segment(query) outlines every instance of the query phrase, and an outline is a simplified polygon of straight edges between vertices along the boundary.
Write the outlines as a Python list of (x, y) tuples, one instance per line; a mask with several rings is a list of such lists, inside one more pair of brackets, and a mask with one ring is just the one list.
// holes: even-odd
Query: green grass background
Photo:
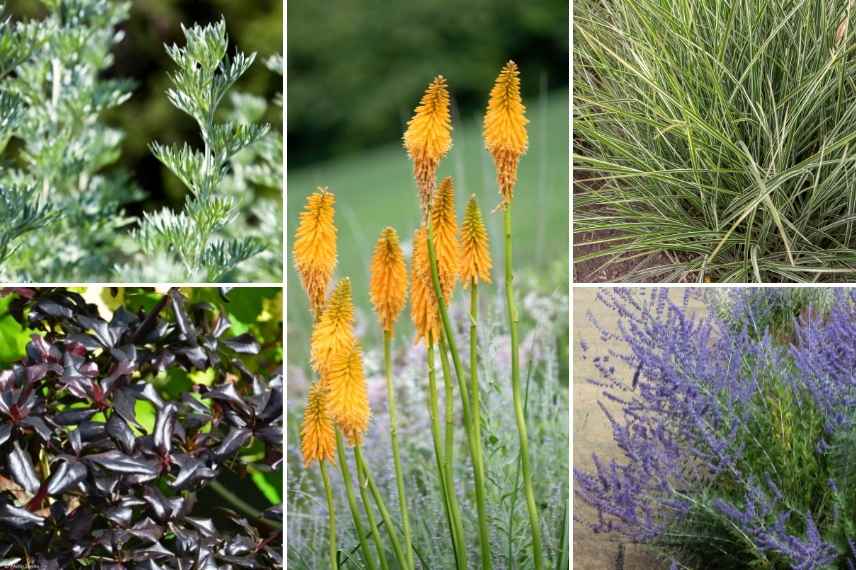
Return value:
[[(352, 280), (355, 303), (359, 310), (371, 311), (368, 293), (370, 257), (377, 238), (383, 228), (390, 224), (399, 232), (409, 264), (409, 245), (420, 218), (416, 186), (412, 174), (412, 166), (401, 144), (390, 144), (376, 149), (288, 172), (287, 214), (289, 256), (288, 281), (289, 359), (292, 363), (306, 362), (312, 318), (291, 257), (292, 240), (306, 197), (319, 186), (328, 186), (336, 195), (336, 223), (339, 230), (337, 279), (348, 275)], [(521, 160), (513, 207), (514, 264), (516, 273), (526, 272), (541, 276), (555, 276), (540, 281), (550, 288), (566, 288), (568, 264), (568, 247), (569, 129), (567, 92), (557, 91), (523, 100), (528, 104), (529, 130), (529, 152)], [(502, 218), (500, 212), (492, 212), (499, 202), (493, 162), (484, 148), (481, 132), (481, 116), (477, 114), (463, 118), (453, 116), (453, 148), (440, 165), (438, 177), (454, 176), (459, 220), (470, 194), (476, 194), (488, 227), (494, 264), (494, 281), (502, 273)], [(409, 306), (398, 322), (407, 324), (398, 328), (399, 335), (410, 335)], [(366, 332), (369, 338), (376, 339), (376, 328), (371, 321)]]

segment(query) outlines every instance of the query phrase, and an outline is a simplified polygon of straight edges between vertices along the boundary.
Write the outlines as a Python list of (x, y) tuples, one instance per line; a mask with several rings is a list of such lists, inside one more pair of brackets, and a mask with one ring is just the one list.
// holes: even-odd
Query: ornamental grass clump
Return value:
[[(707, 314), (693, 316), (687, 300), (701, 293), (689, 291), (681, 304), (666, 289), (602, 292), (599, 300), (619, 318), (617, 327), (601, 330), (602, 350), (584, 344), (584, 355), (594, 363), (598, 376), (590, 380), (605, 391), (601, 407), (609, 422), (619, 455), (610, 461), (595, 455), (593, 471), (575, 470), (575, 494), (597, 513), (586, 521), (595, 532), (617, 533), (653, 547), (680, 568), (700, 568), (715, 560), (717, 568), (821, 569), (850, 568), (856, 564), (856, 314), (856, 292), (849, 289), (809, 294), (763, 289), (718, 294)], [(784, 327), (780, 315), (789, 315), (790, 324)]]
[(856, 158), (850, 150), (856, 134), (856, 100), (851, 79), (856, 69), (853, 3), (842, 0), (727, 2), (716, 0), (685, 2), (585, 0), (574, 5), (574, 163), (578, 188), (574, 198), (575, 236), (592, 246), (591, 252), (576, 258), (577, 263), (597, 260), (604, 267), (617, 260), (634, 269), (621, 277), (628, 281), (719, 281), (723, 282), (850, 281), (856, 279), (854, 220)]
[[(0, 559), (4, 565), (49, 569), (85, 567), (142, 567), (160, 569), (247, 567), (282, 568), (282, 506), (276, 503), (261, 512), (225, 486), (239, 476), (263, 477), (278, 470), (282, 462), (283, 377), (279, 363), (253, 359), (264, 350), (251, 333), (233, 334), (230, 316), (208, 302), (189, 305), (177, 288), (156, 297), (147, 310), (119, 306), (108, 321), (81, 294), (62, 288), (3, 290), (2, 295), (16, 294), (8, 305), (8, 314), (33, 335), (23, 358), (0, 372)], [(166, 389), (161, 381), (184, 377), (190, 388)], [(212, 490), (224, 506), (211, 505)]]
[[(409, 267), (396, 230), (389, 226), (382, 231), (371, 255), (369, 296), (383, 337), (383, 373), (386, 383), (389, 439), (399, 511), (395, 517), (389, 510), (364, 454), (363, 444), (371, 419), (362, 352), (357, 338), (350, 280), (344, 277), (328, 296), (336, 254), (335, 199), (327, 189), (310, 196), (295, 236), (293, 257), (316, 320), (312, 335), (310, 364), (318, 379), (310, 390), (301, 432), (304, 464), (319, 461), (326, 494), (331, 568), (343, 567), (358, 552), (364, 568), (428, 568), (416, 539), (417, 521), (411, 521), (409, 498), (421, 499), (428, 490), (445, 524), (442, 537), (432, 536), (432, 541), (443, 540), (449, 563), (459, 570), (475, 567), (491, 569), (501, 553), (510, 564), (541, 569), (545, 564), (541, 535), (541, 524), (530, 470), (526, 416), (521, 388), (517, 312), (512, 285), (510, 213), (519, 160), (527, 149), (526, 116), (520, 93), (519, 70), (510, 61), (501, 72), (492, 91), (484, 120), (484, 142), (496, 165), (500, 204), (505, 220), (505, 279), (508, 324), (511, 366), (497, 381), (509, 385), (520, 446), (510, 463), (520, 466), (512, 487), (495, 490), (496, 505), (489, 505), (490, 476), (486, 465), (482, 426), (479, 371), (479, 284), (492, 282), (492, 263), (487, 229), (475, 196), (469, 198), (461, 224), (458, 219), (455, 182), (451, 176), (437, 182), (437, 170), (452, 144), (450, 97), (445, 78), (438, 76), (429, 84), (406, 127), (403, 144), (412, 163), (421, 224), (412, 233)], [(427, 463), (418, 488), (406, 484), (396, 399), (397, 371), (392, 351), (397, 319), (407, 304), (408, 290), (415, 348), (423, 386), (431, 448), (409, 460)], [(330, 425), (335, 425), (335, 448), (356, 539), (350, 551), (337, 543), (335, 509), (325, 465), (330, 459)], [(459, 283), (470, 292), (470, 309), (464, 322), (454, 322), (451, 309)], [(507, 537), (496, 532), (499, 503), (511, 502)], [(517, 495), (525, 495), (528, 524), (515, 524)], [(461, 332), (468, 330), (470, 343), (468, 370), (458, 349)], [(360, 502), (353, 491), (354, 482), (346, 453), (346, 444), (353, 448)], [(498, 552), (497, 542), (508, 539), (508, 554)], [(511, 546), (523, 533), (521, 553)], [(476, 507), (469, 512), (463, 507), (471, 499)], [(424, 455), (433, 452), (433, 470)], [(318, 312), (314, 307), (320, 297), (324, 308)]]

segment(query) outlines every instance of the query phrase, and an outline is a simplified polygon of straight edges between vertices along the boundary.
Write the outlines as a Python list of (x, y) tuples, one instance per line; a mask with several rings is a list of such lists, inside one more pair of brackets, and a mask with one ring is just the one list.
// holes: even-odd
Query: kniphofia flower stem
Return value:
[(388, 534), (395, 554), (400, 567), (406, 568), (406, 556), (402, 548), (391, 514), (384, 501), (383, 497), (372, 476), (368, 465), (362, 453), (361, 446), (354, 446), (354, 452), (358, 470), (362, 483), (367, 485), (384, 522)]
[(511, 335), (511, 366), (512, 394), (519, 439), (519, 447), (520, 459), (523, 471), (523, 482), (525, 491), (527, 508), (531, 530), (534, 567), (538, 570), (543, 568), (539, 514), (533, 491), (529, 460), (527, 427), (520, 387), (519, 338), (518, 322), (519, 317), (514, 298), (513, 285), (512, 252), (512, 228), (511, 205), (509, 201), (504, 208), (504, 258), (505, 288), (507, 311)]
[(461, 553), (461, 546), (459, 542), (459, 528), (452, 514), (449, 498), (449, 492), (447, 479), (445, 475), (445, 463), (441, 437), (439, 401), (434, 362), (435, 355), (433, 336), (429, 331), (427, 341), (427, 359), (429, 386), (429, 413), (431, 420), (431, 428), (438, 478), (452, 545), (456, 562), (456, 566), (459, 570), (466, 569), (465, 551)]
[(481, 454), (478, 448), (473, 427), (471, 409), (471, 403), (460, 357), (453, 334), (451, 323), (446, 302), (442, 294), (436, 255), (434, 248), (432, 227), (430, 221), (427, 225), (428, 239), (427, 241), (433, 288), (437, 299), (438, 309), (443, 330), (449, 351), (451, 355), (462, 401), (462, 407), (469, 451), (473, 467), (475, 486), (480, 489), (477, 493), (484, 497), (485, 481), (484, 469)]
[(328, 513), (328, 524), (329, 556), (330, 566), (331, 570), (338, 570), (337, 552), (338, 554), (336, 527), (336, 523), (335, 506), (332, 488), (330, 482), (325, 462), (320, 460), (320, 467), (327, 505)]
[(376, 566), (367, 542), (361, 519), (359, 510), (354, 493), (350, 471), (347, 461), (345, 450), (345, 445), (340, 431), (337, 427), (336, 432), (336, 439), (340, 470), (342, 474), (348, 502), (357, 536), (359, 541), (361, 554), (368, 570), (376, 570)]
[[(473, 426), (475, 445), (475, 449), (478, 455), (478, 463), (482, 472), (482, 478), (486, 477), (483, 456), (483, 450), (480, 427), (480, 400), (478, 376), (478, 333), (477, 329), (478, 317), (478, 280), (473, 280), (470, 289), (470, 369), (472, 414), (471, 415)], [(489, 570), (492, 566), (490, 540), (486, 502), (485, 489), (481, 485), (476, 485), (476, 498), (479, 523), (479, 537), (483, 570)]]
[[(453, 518), (459, 526), (459, 532), (463, 538), (462, 517), (455, 490), (454, 463), (454, 406), (453, 383), (448, 359), (446, 345), (441, 332), (439, 342), (439, 349), (444, 385), (444, 405), (445, 409), (444, 416), (445, 421), (444, 444), (445, 448), (443, 460), (444, 464), (444, 475), (446, 479), (446, 486), (449, 491), (449, 502)], [(461, 537), (461, 547), (466, 555), (466, 547)], [(464, 563), (466, 563), (466, 556), (464, 556)]]
[[(358, 487), (362, 504), (366, 515), (369, 526), (369, 536), (374, 544), (382, 570), (389, 570), (389, 563), (387, 562), (384, 547), (376, 521), (370, 498), (368, 498), (365, 481), (365, 473), (358, 458), (356, 462)], [(355, 446), (355, 457), (357, 457), (357, 450), (360, 446)]]
[(392, 363), (391, 352), (392, 330), (384, 331), (384, 366), (388, 403), (388, 409), (390, 424), (390, 435), (393, 459), (398, 493), (399, 507), (401, 514), (404, 539), (405, 555), (409, 569), (415, 569), (412, 544), (412, 538), (403, 473), (400, 456), (400, 451), (398, 439), (398, 425), (396, 400), (392, 376)]

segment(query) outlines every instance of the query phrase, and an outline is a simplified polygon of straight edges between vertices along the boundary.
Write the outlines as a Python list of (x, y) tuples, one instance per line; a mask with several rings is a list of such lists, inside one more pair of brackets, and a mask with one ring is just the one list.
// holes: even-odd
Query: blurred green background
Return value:
[[(133, 178), (146, 193), (146, 200), (128, 209), (135, 214), (165, 205), (176, 207), (183, 203), (185, 188), (149, 152), (148, 145), (155, 140), (164, 143), (188, 141), (192, 145), (201, 144), (197, 125), (187, 116), (170, 104), (164, 93), (170, 85), (167, 73), (173, 68), (163, 44), (184, 43), (181, 25), (204, 24), (217, 21), (222, 15), (226, 21), (232, 52), (235, 46), (246, 53), (259, 52), (256, 62), (235, 89), (264, 97), (270, 102), (282, 89), (282, 79), (266, 68), (263, 62), (272, 55), (282, 54), (283, 32), (283, 0), (254, 0), (250, 2), (231, 0), (134, 0), (132, 4), (130, 19), (121, 27), (126, 37), (114, 50), (115, 60), (110, 76), (134, 79), (138, 84), (130, 100), (105, 116), (108, 123), (125, 131), (120, 165), (128, 170)], [(6, 15), (15, 19), (40, 18), (45, 14), (44, 5), (34, 0), (6, 0)], [(281, 128), (282, 120), (280, 108), (270, 105), (266, 119), (276, 128)]]
[[(404, 129), (427, 84), (439, 73), (447, 77), (453, 101), (453, 148), (440, 167), (439, 176), (455, 176), (459, 215), (470, 194), (476, 194), (488, 224), (495, 267), (501, 267), (501, 213), (491, 213), (499, 201), (493, 164), (481, 138), (481, 122), (490, 89), (503, 63), (512, 58), (520, 65), (524, 103), (528, 106), (530, 149), (522, 160), (513, 209), (515, 270), (535, 275), (545, 290), (567, 289), (569, 153), (568, 86), (568, 6), (566, 1), (515, 2), (508, 0), (475, 0), (465, 3), (443, 0), (413, 3), (349, 2), (338, 0), (321, 4), (305, 0), (291, 0), (288, 5), (289, 32), (287, 65), (288, 167), (287, 221), (291, 240), (307, 195), (318, 186), (327, 186), (336, 194), (339, 255), (338, 276), (351, 276), (357, 308), (370, 311), (368, 295), (369, 261), (376, 239), (383, 227), (393, 225), (398, 231), (408, 256), (412, 234), (419, 222), (419, 210), (411, 163), (400, 143)], [(291, 259), (288, 277), (290, 362), (302, 362), (311, 318)]]

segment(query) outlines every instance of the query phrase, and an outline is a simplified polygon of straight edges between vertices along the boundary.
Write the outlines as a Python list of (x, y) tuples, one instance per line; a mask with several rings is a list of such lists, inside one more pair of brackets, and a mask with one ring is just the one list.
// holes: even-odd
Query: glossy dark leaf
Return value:
[(205, 394), (206, 398), (217, 400), (228, 404), (238, 411), (249, 414), (250, 408), (238, 392), (233, 384), (229, 383), (216, 387)]
[(243, 334), (227, 339), (221, 340), (221, 343), (237, 353), (246, 354), (258, 354), (260, 350), (260, 346), (254, 336), (248, 333), (243, 333)]
[(103, 512), (103, 516), (112, 522), (124, 528), (130, 526), (133, 515), (133, 510), (130, 506), (122, 505), (118, 505), (108, 509)]
[(4, 524), (19, 530), (26, 530), (36, 526), (43, 526), (46, 519), (23, 508), (12, 505), (6, 504), (0, 507), (0, 529)]
[(175, 421), (175, 417), (177, 409), (175, 405), (171, 403), (166, 405), (158, 411), (157, 419), (153, 436), (155, 446), (161, 453), (166, 454), (170, 452), (172, 445), (172, 436), (174, 431)]
[(195, 328), (190, 320), (185, 308), (183, 296), (176, 290), (170, 291), (170, 299), (177, 326), (182, 335), (183, 339), (187, 340), (192, 344), (196, 342), (197, 333)]
[(138, 538), (154, 542), (160, 540), (164, 533), (164, 528), (148, 517), (145, 517), (144, 519), (138, 522), (128, 529), (129, 533)]
[(206, 369), (208, 367), (209, 359), (209, 355), (198, 345), (175, 348), (174, 353), (178, 356), (184, 357), (195, 369), (202, 370)]
[(7, 441), (8, 441), (11, 435), (13, 427), (10, 423), (2, 423), (0, 426), (0, 445), (2, 445)]
[(249, 430), (242, 428), (233, 428), (227, 435), (222, 442), (214, 451), (214, 455), (221, 457), (227, 457), (232, 455), (246, 443), (252, 435)]
[(123, 418), (117, 413), (113, 413), (110, 417), (106, 424), (106, 430), (108, 434), (116, 443), (123, 452), (130, 454), (134, 452), (136, 439), (132, 431)]
[(13, 448), (7, 459), (7, 465), (10, 473), (15, 482), (32, 495), (36, 494), (40, 487), (41, 483), (32, 463), (29, 453), (22, 450), (17, 441), (13, 443)]
[(83, 328), (92, 330), (95, 337), (103, 347), (110, 348), (114, 346), (117, 340), (112, 333), (107, 322), (99, 318), (92, 318), (82, 315), (77, 315), (77, 321)]
[(63, 460), (57, 464), (48, 482), (47, 491), (48, 495), (58, 495), (75, 486), (86, 478), (87, 470), (83, 464), (75, 460)]
[(110, 451), (102, 453), (88, 456), (84, 459), (86, 459), (97, 464), (106, 469), (115, 473), (128, 474), (137, 474), (155, 477), (160, 473), (160, 468), (155, 462), (143, 459), (138, 457), (130, 456), (118, 451)]
[(122, 389), (114, 392), (112, 399), (112, 404), (114, 412), (123, 418), (127, 423), (138, 427), (142, 427), (137, 420), (135, 411), (136, 401), (136, 396), (135, 392), (129, 389)]
[(54, 423), (65, 426), (76, 425), (88, 420), (99, 411), (95, 409), (76, 409), (60, 413), (53, 417)]
[(32, 429), (40, 436), (43, 441), (47, 442), (51, 438), (52, 431), (41, 417), (33, 416), (29, 416), (20, 421), (20, 425), (28, 427)]

